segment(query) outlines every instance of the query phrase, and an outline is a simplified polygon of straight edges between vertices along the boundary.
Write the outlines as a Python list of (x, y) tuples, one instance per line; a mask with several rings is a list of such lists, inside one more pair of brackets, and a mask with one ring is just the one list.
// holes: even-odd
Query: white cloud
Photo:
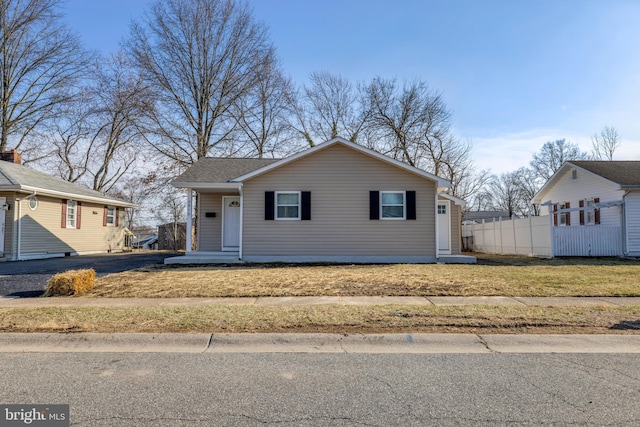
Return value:
[[(537, 129), (528, 131), (515, 133), (506, 133), (472, 139), (474, 160), (478, 169), (490, 169), (493, 173), (498, 174), (513, 171), (521, 167), (529, 165), (534, 153), (537, 153), (546, 142), (563, 138), (572, 143), (578, 144), (582, 151), (591, 152), (591, 141), (589, 137), (569, 135), (565, 131), (546, 129)], [(616, 151), (614, 160), (640, 160), (640, 141), (623, 139), (622, 144)]]

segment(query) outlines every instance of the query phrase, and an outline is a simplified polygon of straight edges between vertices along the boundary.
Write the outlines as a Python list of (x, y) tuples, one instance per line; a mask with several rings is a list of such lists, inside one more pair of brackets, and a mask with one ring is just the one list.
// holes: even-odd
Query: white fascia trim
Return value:
[(601, 176), (588, 170), (574, 164), (569, 161), (567, 161), (549, 178), (537, 193), (536, 193), (531, 201), (534, 204), (541, 203), (542, 197), (549, 187), (553, 186), (560, 180), (563, 175), (567, 173), (569, 169), (573, 168), (579, 170), (584, 173), (601, 180), (614, 187), (618, 190), (622, 188), (619, 184)]
[(466, 206), (466, 202), (464, 200), (454, 196), (450, 195), (446, 193), (438, 193), (438, 195), (444, 198), (454, 202), (454, 203), (459, 205), (464, 208)]
[(350, 148), (395, 166), (403, 169), (420, 176), (437, 182), (437, 186), (447, 188), (451, 186), (450, 182), (439, 177), (384, 155), (375, 151), (338, 137), (305, 150), (284, 159), (278, 161), (237, 178), (233, 181), (244, 181), (296, 160), (326, 148), (338, 143), (342, 144)]
[(177, 182), (175, 181), (170, 184), (176, 188), (190, 188), (195, 191), (202, 190), (217, 190), (215, 189), (224, 190), (235, 189), (240, 190), (242, 183), (236, 182), (217, 183), (197, 182)]
[(116, 206), (120, 207), (137, 208), (140, 206), (138, 205), (123, 201), (84, 195), (73, 193), (62, 192), (51, 190), (28, 186), (21, 186), (18, 187), (18, 191), (25, 191), (31, 193), (36, 193), (40, 195), (50, 196), (74, 200), (96, 202), (102, 204)]

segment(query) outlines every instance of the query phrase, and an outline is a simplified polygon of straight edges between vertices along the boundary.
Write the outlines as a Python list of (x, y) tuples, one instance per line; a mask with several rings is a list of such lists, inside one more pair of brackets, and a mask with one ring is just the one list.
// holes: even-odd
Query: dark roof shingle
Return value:
[(94, 199), (103, 199), (106, 201), (111, 201), (117, 204), (123, 204), (128, 205), (131, 203), (105, 195), (97, 191), (64, 180), (33, 169), (26, 166), (0, 160), (0, 189), (7, 189), (14, 190), (20, 187), (28, 187), (44, 191), (48, 191), (56, 193), (63, 193), (77, 196), (78, 198), (87, 197)]
[(571, 161), (570, 163), (587, 170), (604, 178), (621, 185), (622, 186), (636, 186), (640, 185), (640, 161)]
[(229, 182), (236, 178), (269, 165), (280, 159), (230, 158), (201, 158), (173, 181), (184, 183), (188, 182), (199, 183), (222, 183)]

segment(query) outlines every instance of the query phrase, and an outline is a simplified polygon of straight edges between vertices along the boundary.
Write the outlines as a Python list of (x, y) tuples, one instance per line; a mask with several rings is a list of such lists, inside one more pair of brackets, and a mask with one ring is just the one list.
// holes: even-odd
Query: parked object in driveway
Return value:
[(158, 234), (153, 234), (151, 235), (142, 235), (135, 239), (134, 239), (132, 248), (136, 249), (143, 250), (158, 250)]

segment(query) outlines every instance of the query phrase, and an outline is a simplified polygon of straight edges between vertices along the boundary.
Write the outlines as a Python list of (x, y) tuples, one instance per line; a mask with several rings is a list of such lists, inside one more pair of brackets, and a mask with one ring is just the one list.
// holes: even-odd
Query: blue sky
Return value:
[[(477, 166), (499, 173), (525, 166), (546, 141), (564, 138), (579, 145), (587, 152), (590, 148), (590, 136), (609, 124), (617, 128), (623, 142), (616, 159), (640, 159), (640, 1), (632, 0), (395, 0), (249, 0), (256, 19), (267, 25), (285, 68), (297, 84), (306, 83), (310, 72), (326, 70), (354, 81), (367, 81), (376, 76), (401, 80), (421, 79), (440, 92), (453, 112), (453, 124), (458, 137), (472, 142)], [(142, 15), (148, 0), (112, 0), (108, 1), (67, 0), (66, 5), (67, 20), (71, 28), (79, 33), (88, 48), (109, 52), (117, 49), (120, 41), (127, 33), (130, 20)]]

